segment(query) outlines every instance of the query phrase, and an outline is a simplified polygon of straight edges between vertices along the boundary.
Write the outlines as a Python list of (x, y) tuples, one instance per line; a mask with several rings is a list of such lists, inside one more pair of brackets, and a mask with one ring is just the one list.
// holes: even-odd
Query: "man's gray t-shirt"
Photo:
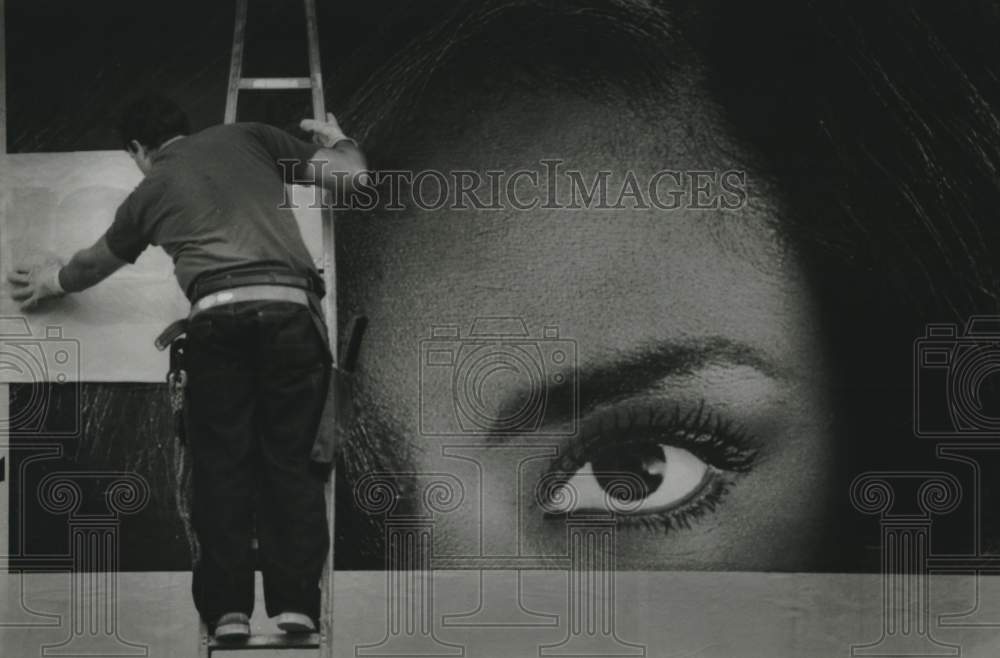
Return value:
[(167, 145), (154, 156), (152, 170), (119, 207), (113, 223), (105, 235), (109, 248), (118, 258), (133, 263), (148, 244), (159, 245), (173, 258), (176, 277), (181, 287), (190, 297), (190, 283), (200, 274), (218, 269), (257, 264), (280, 263), (311, 279), (319, 278), (292, 211), (281, 207), (285, 201), (284, 172), (278, 160), (294, 160), (304, 163), (314, 156), (319, 147), (297, 139), (275, 127), (255, 122), (215, 126)]

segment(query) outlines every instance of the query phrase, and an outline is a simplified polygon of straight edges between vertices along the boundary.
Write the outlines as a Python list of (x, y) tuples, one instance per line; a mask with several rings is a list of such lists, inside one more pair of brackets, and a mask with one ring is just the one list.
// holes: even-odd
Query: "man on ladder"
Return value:
[(272, 126), (253, 123), (219, 125), (191, 135), (183, 112), (168, 99), (149, 95), (129, 105), (120, 127), (123, 144), (145, 177), (118, 209), (110, 229), (91, 247), (77, 252), (66, 265), (53, 263), (12, 271), (13, 297), (29, 310), (43, 299), (87, 289), (138, 257), (148, 244), (160, 245), (173, 258), (177, 280), (192, 303), (186, 329), (186, 438), (193, 462), (193, 522), (202, 552), (194, 570), (193, 593), (198, 612), (220, 640), (249, 637), (249, 619), (254, 603), (254, 569), (251, 541), (256, 531), (261, 557), (267, 611), (285, 632), (312, 632), (320, 614), (320, 581), (329, 543), (323, 478), (310, 467), (310, 456), (327, 391), (332, 358), (319, 302), (326, 291), (290, 209), (284, 209), (286, 175), (330, 189), (361, 184), (366, 162), (356, 144), (345, 136), (331, 114), (326, 121), (303, 120), (302, 128), (313, 132), (321, 146), (303, 142)]

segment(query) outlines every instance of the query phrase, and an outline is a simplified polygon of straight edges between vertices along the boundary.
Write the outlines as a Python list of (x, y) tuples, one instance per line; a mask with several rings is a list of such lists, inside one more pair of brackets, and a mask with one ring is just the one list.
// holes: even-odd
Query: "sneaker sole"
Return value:
[(226, 624), (218, 626), (213, 636), (218, 640), (227, 641), (244, 640), (250, 638), (250, 632), (249, 625), (235, 623), (237, 624)]
[(299, 622), (287, 621), (277, 623), (277, 627), (284, 632), (289, 633), (311, 633), (315, 632), (315, 628), (310, 625), (307, 625)]

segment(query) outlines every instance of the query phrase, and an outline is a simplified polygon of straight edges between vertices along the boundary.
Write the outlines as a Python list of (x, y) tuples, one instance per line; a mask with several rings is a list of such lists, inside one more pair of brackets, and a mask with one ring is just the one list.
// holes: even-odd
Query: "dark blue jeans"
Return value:
[(326, 395), (331, 367), (327, 349), (308, 307), (290, 302), (241, 302), (214, 308), (195, 316), (188, 329), (186, 365), (189, 378), (186, 393), (187, 442), (192, 452), (193, 474), (192, 522), (201, 548), (193, 573), (193, 597), (200, 615), (210, 625), (226, 612), (252, 613), (254, 603), (254, 560), (250, 539), (257, 535), (267, 613), (272, 616), (289, 610), (319, 617), (319, 582), (329, 544), (322, 474), (312, 468), (309, 458)]

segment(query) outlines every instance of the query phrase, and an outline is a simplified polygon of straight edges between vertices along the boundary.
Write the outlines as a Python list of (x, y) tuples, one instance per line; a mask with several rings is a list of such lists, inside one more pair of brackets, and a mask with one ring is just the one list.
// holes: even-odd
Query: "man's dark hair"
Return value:
[(129, 150), (130, 141), (135, 140), (148, 149), (156, 149), (172, 137), (189, 134), (190, 128), (188, 117), (176, 103), (166, 97), (153, 93), (144, 95), (129, 103), (122, 112), (118, 126), (118, 131), (124, 147)]

